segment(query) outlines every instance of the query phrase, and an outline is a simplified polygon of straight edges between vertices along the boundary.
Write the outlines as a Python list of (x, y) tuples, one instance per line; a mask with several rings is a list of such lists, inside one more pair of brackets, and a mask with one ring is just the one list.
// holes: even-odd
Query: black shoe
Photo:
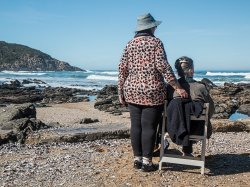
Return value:
[(150, 172), (158, 170), (158, 166), (153, 164), (149, 165), (150, 164), (142, 164), (141, 170), (144, 172)]
[(134, 163), (134, 168), (137, 169), (141, 169), (142, 167), (142, 162), (137, 160), (135, 160)]

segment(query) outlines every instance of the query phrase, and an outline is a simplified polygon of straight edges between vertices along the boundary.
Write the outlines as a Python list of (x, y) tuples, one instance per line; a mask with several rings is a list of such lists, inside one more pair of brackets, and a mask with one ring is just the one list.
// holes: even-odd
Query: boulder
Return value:
[(36, 131), (43, 128), (47, 128), (49, 127), (39, 120), (36, 119), (36, 110), (34, 105), (30, 103), (26, 103), (28, 104), (16, 105), (10, 105), (6, 107), (2, 108), (0, 108), (1, 111), (0, 116), (0, 145), (4, 143), (13, 142), (17, 141), (20, 143), (24, 143), (25, 139), (30, 132)]
[(36, 116), (36, 110), (34, 105), (30, 103), (25, 103), (27, 104), (15, 105), (10, 105), (7, 107), (1, 108), (0, 119), (0, 124), (4, 123), (2, 122), (7, 122), (13, 120), (27, 117), (28, 118), (35, 118)]
[(206, 78), (203, 78), (201, 81), (202, 83), (206, 85), (206, 86), (209, 90), (215, 87), (217, 87), (217, 85), (216, 85), (210, 80)]
[(128, 112), (128, 109), (119, 103), (118, 92), (117, 85), (106, 85), (103, 89), (99, 91), (94, 107), (102, 111), (104, 111), (114, 115), (121, 115), (123, 111), (124, 112)]
[(85, 118), (79, 122), (81, 123), (79, 124), (86, 124), (99, 122), (99, 120), (97, 119)]
[(238, 112), (243, 113), (241, 114), (245, 114), (249, 116), (250, 116), (250, 104), (244, 104), (246, 105), (241, 105), (238, 110)]

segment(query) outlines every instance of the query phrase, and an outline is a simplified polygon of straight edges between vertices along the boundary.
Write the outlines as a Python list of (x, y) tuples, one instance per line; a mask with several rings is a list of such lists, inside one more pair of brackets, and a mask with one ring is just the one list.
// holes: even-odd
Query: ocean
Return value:
[[(85, 72), (77, 71), (73, 72), (65, 71), (60, 72), (42, 71), (37, 72), (17, 71), (4, 71), (0, 72), (0, 84), (9, 82), (16, 79), (20, 81), (27, 79), (36, 79), (41, 80), (47, 84), (28, 84), (25, 86), (38, 86), (65, 87), (82, 89), (89, 90), (94, 90), (92, 89), (98, 90), (102, 89), (106, 85), (117, 84), (118, 78), (118, 70), (112, 70), (108, 71), (106, 70), (88, 70)], [(223, 85), (225, 82), (238, 83), (250, 83), (250, 71), (196, 71), (194, 77), (196, 80), (200, 80), (203, 78), (207, 78), (211, 80), (215, 84), (219, 86)]]

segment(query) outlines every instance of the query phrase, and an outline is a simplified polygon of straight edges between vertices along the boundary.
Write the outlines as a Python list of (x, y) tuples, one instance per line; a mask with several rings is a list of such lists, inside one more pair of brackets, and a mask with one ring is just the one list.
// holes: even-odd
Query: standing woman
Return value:
[(173, 87), (180, 96), (185, 98), (188, 96), (185, 90), (181, 88), (177, 81), (172, 69), (167, 59), (163, 44), (160, 39), (155, 37), (154, 33), (157, 27), (162, 22), (154, 20), (150, 13), (137, 17), (137, 25), (135, 35), (133, 39), (129, 41), (125, 48), (119, 64), (119, 75), (118, 86), (119, 100), (121, 104), (127, 104), (130, 112), (131, 124), (131, 141), (134, 157), (134, 168), (147, 172), (157, 170), (156, 166), (152, 162), (152, 157), (156, 135), (157, 125), (162, 113), (164, 102), (166, 98), (166, 86), (163, 78)]

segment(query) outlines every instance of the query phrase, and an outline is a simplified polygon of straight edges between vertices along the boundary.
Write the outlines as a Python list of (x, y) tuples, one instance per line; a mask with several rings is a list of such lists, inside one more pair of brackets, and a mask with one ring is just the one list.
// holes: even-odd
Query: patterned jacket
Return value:
[(127, 44), (122, 55), (119, 66), (118, 93), (124, 96), (126, 102), (135, 104), (152, 106), (164, 104), (167, 94), (164, 79), (168, 82), (176, 80), (176, 78), (170, 65), (167, 59), (163, 44), (160, 39), (152, 36), (140, 36), (133, 39)]

